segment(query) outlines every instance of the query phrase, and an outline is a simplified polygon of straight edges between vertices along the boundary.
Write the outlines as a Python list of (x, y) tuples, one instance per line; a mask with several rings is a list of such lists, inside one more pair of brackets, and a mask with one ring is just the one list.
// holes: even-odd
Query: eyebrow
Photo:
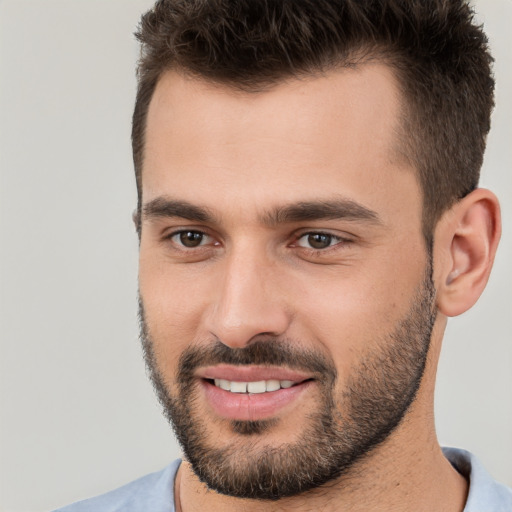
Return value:
[(172, 217), (176, 217), (186, 219), (192, 221), (206, 223), (213, 223), (215, 219), (214, 215), (206, 208), (197, 206), (185, 201), (169, 199), (164, 197), (159, 197), (145, 204), (142, 211), (144, 219), (152, 219)]
[(272, 211), (265, 214), (264, 219), (265, 224), (272, 225), (276, 225), (282, 223), (288, 223), (305, 221), (326, 220), (335, 220), (340, 219), (354, 221), (362, 221), (377, 225), (383, 225), (382, 221), (376, 212), (352, 200), (342, 198), (333, 200), (300, 202), (277, 208)]
[[(299, 202), (274, 208), (261, 216), (262, 223), (269, 226), (305, 221), (328, 220), (335, 220), (340, 219), (352, 221), (362, 221), (377, 225), (383, 225), (382, 221), (376, 212), (352, 200), (341, 198), (332, 200)], [(187, 201), (176, 200), (165, 197), (158, 197), (144, 205), (142, 211), (144, 219), (170, 218), (174, 217), (186, 219), (190, 221), (205, 223), (218, 223), (217, 217), (207, 208), (195, 205)]]

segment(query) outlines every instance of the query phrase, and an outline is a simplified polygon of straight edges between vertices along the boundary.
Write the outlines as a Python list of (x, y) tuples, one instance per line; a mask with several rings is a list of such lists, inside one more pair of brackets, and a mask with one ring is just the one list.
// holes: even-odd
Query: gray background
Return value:
[[(179, 452), (146, 378), (137, 337), (136, 302), (137, 241), (131, 222), (135, 193), (129, 141), (130, 120), (135, 88), (134, 67), (138, 49), (132, 34), (141, 13), (152, 4), (151, 0), (0, 0), (0, 298), (1, 302), (0, 403), (0, 511), (42, 511), (107, 490), (168, 464)], [(439, 373), (436, 411), (440, 442), (473, 450), (497, 478), (512, 485), (512, 271), (512, 233), (512, 147), (511, 0), (481, 0), (474, 3), (490, 37), (496, 59), (497, 103), (481, 184), (494, 190), (503, 202), (504, 234), (493, 277), (479, 304), (470, 312), (449, 322)]]

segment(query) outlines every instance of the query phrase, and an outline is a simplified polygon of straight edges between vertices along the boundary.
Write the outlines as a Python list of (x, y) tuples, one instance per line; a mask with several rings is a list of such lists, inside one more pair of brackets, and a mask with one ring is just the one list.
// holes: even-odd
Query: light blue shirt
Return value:
[[(91, 499), (84, 500), (57, 510), (56, 512), (175, 512), (174, 499), (174, 480), (181, 461), (178, 459), (162, 470), (143, 477), (115, 490)], [(443, 448), (444, 454), (452, 464), (469, 482), (469, 493), (464, 512), (512, 512), (512, 490), (494, 481), (475, 456), (464, 450), (452, 448)]]

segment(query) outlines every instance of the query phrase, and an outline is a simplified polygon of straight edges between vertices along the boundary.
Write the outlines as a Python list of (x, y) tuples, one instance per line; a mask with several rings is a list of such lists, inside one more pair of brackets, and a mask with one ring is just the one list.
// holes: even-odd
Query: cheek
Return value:
[(424, 278), (424, 255), (417, 258), (418, 264), (411, 267), (397, 259), (391, 260), (398, 265), (377, 265), (373, 268), (367, 267), (363, 272), (352, 269), (342, 269), (328, 279), (317, 282), (315, 287), (302, 286), (302, 291), (308, 289), (308, 293), (303, 293), (300, 308), (302, 312), (296, 315), (297, 319), (301, 318), (299, 330), (303, 332), (302, 336), (321, 343), (325, 351), (333, 358), (341, 380), (358, 366), (363, 356), (382, 347), (384, 343), (389, 343), (389, 335), (396, 329), (397, 325), (408, 313), (417, 290)]
[(206, 306), (208, 296), (207, 283), (185, 272), (177, 272), (171, 265), (148, 260), (141, 257), (139, 268), (139, 289), (144, 308), (145, 321), (151, 338), (159, 366), (163, 369), (176, 366), (178, 358), (191, 342), (200, 338), (201, 319)]

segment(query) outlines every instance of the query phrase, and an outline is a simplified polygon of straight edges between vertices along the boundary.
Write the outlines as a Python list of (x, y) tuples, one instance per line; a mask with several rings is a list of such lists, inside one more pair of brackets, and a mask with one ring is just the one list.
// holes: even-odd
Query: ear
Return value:
[(495, 195), (486, 189), (477, 189), (469, 194), (443, 215), (435, 229), (434, 262), (438, 310), (446, 316), (456, 316), (466, 311), (474, 305), (483, 291), (488, 280), (501, 233), (501, 221), (499, 203)]

